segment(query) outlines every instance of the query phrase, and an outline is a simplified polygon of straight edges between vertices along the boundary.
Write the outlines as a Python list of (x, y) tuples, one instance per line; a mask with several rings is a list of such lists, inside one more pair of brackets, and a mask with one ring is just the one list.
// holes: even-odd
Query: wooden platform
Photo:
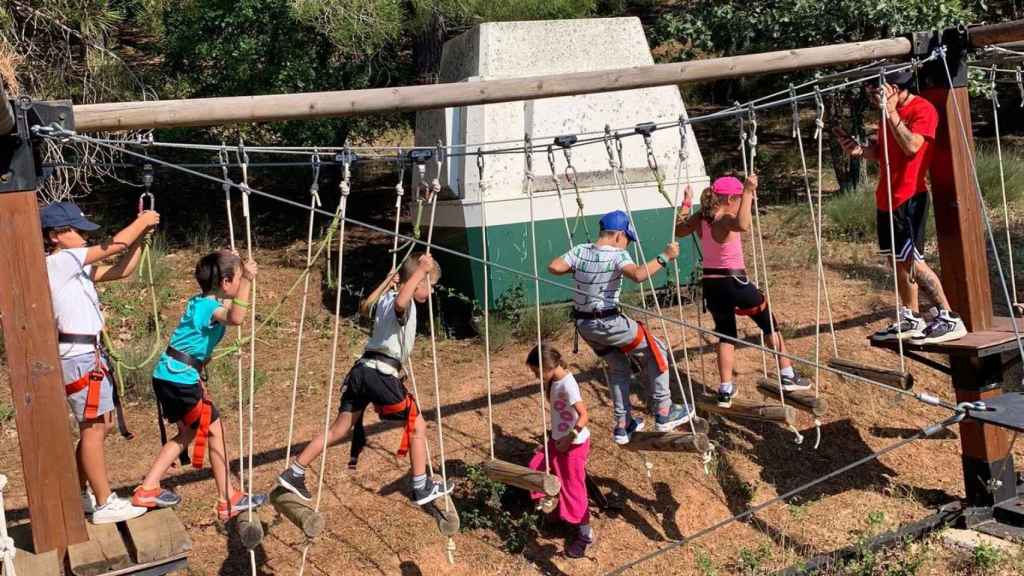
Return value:
[(185, 569), (192, 543), (184, 527), (172, 509), (153, 510), (140, 517), (123, 523), (102, 525), (88, 525), (90, 540), (68, 547), (68, 563), (74, 576), (116, 576), (132, 574), (156, 575)]
[[(982, 357), (998, 354), (1016, 349), (1017, 345), (1011, 319), (1007, 317), (995, 317), (992, 326), (989, 330), (969, 333), (961, 339), (944, 343), (916, 345), (904, 340), (903, 347), (905, 351), (945, 354), (953, 356)], [(897, 341), (875, 342), (869, 338), (871, 346), (890, 350), (898, 351), (899, 347)], [(1024, 320), (1018, 318), (1017, 325), (1019, 330), (1024, 334)]]

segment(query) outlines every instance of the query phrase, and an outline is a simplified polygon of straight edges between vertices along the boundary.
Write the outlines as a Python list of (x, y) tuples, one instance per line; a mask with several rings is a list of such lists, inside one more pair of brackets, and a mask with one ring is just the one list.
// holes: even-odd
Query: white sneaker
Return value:
[(105, 504), (97, 508), (91, 517), (94, 524), (103, 524), (120, 522), (132, 519), (140, 516), (147, 512), (146, 508), (134, 506), (129, 500), (119, 498), (115, 493), (111, 493)]
[(899, 321), (891, 324), (884, 329), (876, 332), (872, 337), (875, 341), (893, 341), (901, 339), (905, 340), (919, 338), (923, 338), (925, 330), (928, 325), (924, 318), (916, 316), (907, 308), (901, 307), (899, 314)]
[(87, 488), (81, 492), (81, 502), (83, 510), (86, 515), (91, 515), (95, 513), (97, 504), (95, 496), (90, 488)]

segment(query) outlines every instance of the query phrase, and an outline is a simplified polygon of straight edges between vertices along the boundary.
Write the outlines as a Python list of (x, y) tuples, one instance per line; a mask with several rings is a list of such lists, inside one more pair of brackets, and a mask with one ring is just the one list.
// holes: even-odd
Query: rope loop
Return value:
[(339, 186), (342, 196), (348, 196), (351, 190), (351, 171), (352, 153), (346, 142), (345, 149), (339, 154), (337, 159), (342, 163), (342, 178)]
[(613, 170), (617, 167), (614, 151), (614, 146), (612, 142), (612, 134), (610, 125), (606, 123), (604, 130), (604, 142), (610, 165)]
[(309, 191), (311, 196), (311, 200), (316, 207), (320, 207), (322, 205), (319, 195), (319, 180), (321, 168), (321, 163), (319, 151), (318, 149), (314, 148), (314, 152), (311, 158), (311, 163), (313, 170), (313, 176)]
[(798, 103), (796, 89), (794, 85), (790, 82), (789, 86), (789, 90), (792, 118), (792, 137), (796, 138), (800, 129), (799, 104)]
[(525, 166), (525, 177), (531, 181), (534, 179), (533, 164), (533, 148), (531, 136), (528, 133), (524, 135), (524, 144)]
[(688, 144), (687, 124), (685, 115), (679, 115), (678, 128), (680, 137), (679, 160), (685, 164), (689, 157)]
[(814, 95), (816, 111), (815, 122), (815, 133), (814, 138), (819, 141), (821, 140), (825, 126), (825, 122), (824, 118), (825, 112), (825, 106), (819, 86), (814, 86)]

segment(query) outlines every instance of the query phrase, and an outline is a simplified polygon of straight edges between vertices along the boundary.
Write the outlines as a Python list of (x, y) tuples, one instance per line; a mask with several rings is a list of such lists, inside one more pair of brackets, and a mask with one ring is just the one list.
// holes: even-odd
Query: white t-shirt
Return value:
[(384, 354), (405, 363), (405, 356), (411, 355), (416, 333), (416, 307), (414, 302), (410, 301), (404, 318), (399, 318), (396, 312), (395, 303), (399, 292), (391, 290), (381, 296), (375, 307), (373, 330), (365, 350)]
[[(572, 373), (567, 373), (565, 377), (552, 383), (550, 394), (551, 418), (551, 435), (554, 440), (558, 440), (565, 436), (570, 434), (579, 419), (579, 415), (574, 405), (582, 400), (580, 389)], [(574, 440), (572, 444), (583, 444), (589, 437), (589, 429), (584, 427)]]
[[(85, 263), (88, 247), (69, 249), (63, 249), (46, 257), (46, 261), (49, 285), (58, 332), (70, 334), (98, 335), (102, 330), (104, 322), (94, 282), (91, 277), (92, 266)], [(68, 344), (60, 343), (59, 354), (63, 358), (94, 352), (94, 346), (87, 344)]]

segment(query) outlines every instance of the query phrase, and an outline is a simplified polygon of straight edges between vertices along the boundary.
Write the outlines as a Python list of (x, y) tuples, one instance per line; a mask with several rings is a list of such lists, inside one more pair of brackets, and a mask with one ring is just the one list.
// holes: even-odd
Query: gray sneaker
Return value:
[(426, 486), (421, 489), (413, 489), (412, 498), (417, 505), (423, 506), (430, 503), (439, 498), (443, 497), (451, 492), (451, 487), (445, 487), (443, 483), (432, 480), (428, 480)]
[(305, 501), (311, 501), (311, 494), (306, 486), (305, 479), (305, 475), (298, 475), (289, 467), (279, 475), (277, 480), (277, 484)]
[(678, 405), (672, 405), (668, 414), (655, 416), (655, 429), (659, 432), (669, 432), (688, 422), (694, 416), (694, 412), (692, 406), (690, 411), (687, 411), (685, 407)]
[(965, 336), (967, 332), (964, 322), (958, 315), (946, 310), (941, 310), (937, 316), (930, 322), (929, 322), (921, 335), (912, 339), (910, 343), (917, 344), (927, 344), (940, 343), (959, 339)]
[(782, 376), (781, 379), (783, 391), (788, 392), (808, 390), (810, 389), (813, 383), (810, 379), (803, 377), (795, 373), (793, 377)]

